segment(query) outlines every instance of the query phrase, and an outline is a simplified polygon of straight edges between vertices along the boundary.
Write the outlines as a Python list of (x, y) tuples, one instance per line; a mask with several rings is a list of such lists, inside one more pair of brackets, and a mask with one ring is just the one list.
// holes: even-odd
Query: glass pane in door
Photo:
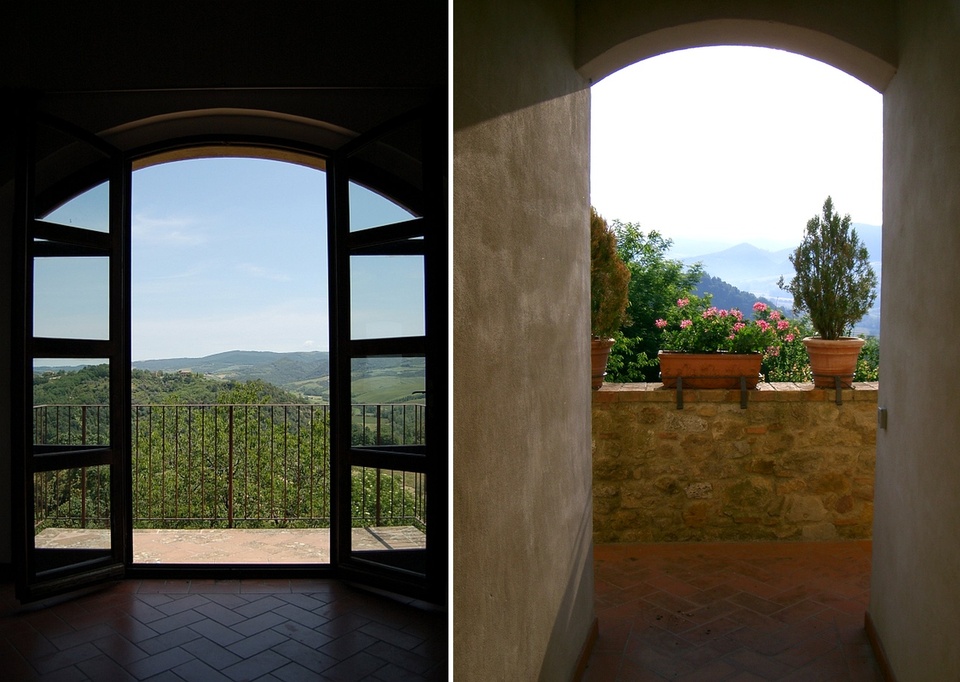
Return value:
[(34, 556), (37, 575), (81, 562), (111, 558), (110, 466), (100, 465), (36, 472), (33, 477), (34, 507)]
[(425, 428), (424, 415), (426, 407), (425, 401), (426, 358), (422, 356), (385, 355), (353, 358), (351, 362), (352, 446), (383, 445), (420, 445), (424, 444)]
[(68, 202), (46, 215), (43, 219), (48, 222), (105, 233), (109, 231), (109, 183), (105, 182), (81, 194), (74, 197)]
[(387, 198), (357, 183), (350, 181), (349, 186), (350, 208), (350, 231), (358, 231), (397, 223), (409, 220), (415, 217), (413, 213)]
[(425, 300), (424, 257), (420, 255), (355, 255), (350, 257), (351, 327), (351, 339), (387, 338), (421, 336), (425, 333)]
[(34, 259), (34, 335), (38, 337), (105, 340), (109, 337), (109, 257), (51, 257)]
[[(391, 552), (399, 551), (422, 550), (426, 549), (426, 473), (374, 467), (354, 466), (351, 470), (352, 500), (352, 549), (355, 554)], [(414, 571), (418, 564), (411, 559), (407, 567)]]
[(108, 446), (110, 442), (110, 366), (108, 360), (101, 358), (39, 358), (34, 360), (33, 387), (33, 446), (63, 446), (56, 450), (65, 450), (72, 446)]

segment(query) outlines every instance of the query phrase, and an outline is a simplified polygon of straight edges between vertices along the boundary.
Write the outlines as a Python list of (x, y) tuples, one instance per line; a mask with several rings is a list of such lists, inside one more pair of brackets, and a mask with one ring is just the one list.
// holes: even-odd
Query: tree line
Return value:
[[(278, 527), (327, 527), (330, 521), (330, 406), (308, 404), (303, 398), (260, 380), (229, 383), (191, 374), (157, 373), (134, 369), (134, 404), (131, 411), (131, 461), (133, 514), (136, 528)], [(108, 367), (103, 365), (73, 371), (59, 370), (38, 375), (34, 381), (34, 442), (38, 444), (77, 445), (109, 445), (109, 410), (100, 406), (108, 404)], [(92, 467), (35, 475), (38, 530), (46, 526), (96, 526), (108, 523), (109, 484), (107, 467)], [(404, 472), (356, 468), (351, 476), (353, 525), (424, 525), (423, 476)], [(423, 438), (423, 409), (414, 405), (352, 407), (352, 442), (357, 445), (412, 444)]]

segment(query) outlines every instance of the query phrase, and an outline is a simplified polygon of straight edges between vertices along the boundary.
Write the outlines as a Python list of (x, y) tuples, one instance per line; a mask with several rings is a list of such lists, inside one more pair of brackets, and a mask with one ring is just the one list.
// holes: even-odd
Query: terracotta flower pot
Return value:
[(840, 378), (841, 386), (849, 388), (852, 384), (860, 351), (866, 340), (859, 338), (849, 337), (833, 340), (825, 340), (819, 337), (805, 337), (803, 341), (809, 356), (815, 387), (820, 388), (834, 388), (836, 384), (836, 376)]
[(762, 357), (761, 353), (693, 353), (670, 351), (660, 351), (658, 355), (661, 369), (661, 379), (665, 387), (671, 388), (676, 386), (678, 376), (682, 378), (683, 388), (705, 388), (736, 389), (740, 388), (740, 377), (746, 377), (746, 387), (753, 389), (758, 385)]
[(591, 385), (593, 390), (599, 389), (602, 385), (605, 374), (605, 370), (610, 351), (615, 342), (614, 339), (599, 339), (595, 338), (591, 340), (591, 366), (592, 370)]

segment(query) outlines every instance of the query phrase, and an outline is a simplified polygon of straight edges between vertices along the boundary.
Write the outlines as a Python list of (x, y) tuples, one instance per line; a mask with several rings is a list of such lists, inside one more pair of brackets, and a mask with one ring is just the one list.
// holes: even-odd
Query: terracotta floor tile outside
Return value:
[(714, 682), (749, 682), (761, 680), (814, 680), (882, 682), (881, 673), (864, 632), (864, 617), (869, 598), (870, 541), (841, 542), (695, 543), (596, 545), (594, 555), (599, 635), (584, 675), (586, 681), (703, 680)]

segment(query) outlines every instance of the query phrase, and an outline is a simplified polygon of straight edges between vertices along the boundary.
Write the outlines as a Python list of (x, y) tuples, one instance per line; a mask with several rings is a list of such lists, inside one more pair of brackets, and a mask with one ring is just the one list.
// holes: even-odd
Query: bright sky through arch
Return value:
[(686, 256), (747, 242), (768, 250), (797, 246), (807, 219), (818, 213), (828, 194), (842, 213), (850, 213), (854, 223), (882, 225), (882, 96), (870, 87), (829, 65), (785, 51), (745, 47), (710, 47), (673, 52), (639, 62), (605, 78), (591, 88), (591, 202), (605, 218), (638, 223), (643, 231), (657, 230), (683, 248), (693, 239), (704, 247)]

